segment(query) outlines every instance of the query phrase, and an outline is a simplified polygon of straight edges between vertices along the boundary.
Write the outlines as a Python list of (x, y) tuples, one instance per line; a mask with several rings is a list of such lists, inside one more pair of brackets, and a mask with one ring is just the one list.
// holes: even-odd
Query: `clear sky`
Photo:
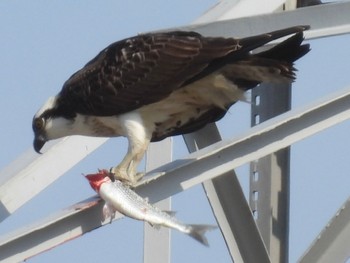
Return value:
[[(0, 169), (8, 164), (24, 151), (31, 147), (33, 138), (31, 123), (33, 115), (47, 98), (57, 93), (66, 79), (98, 53), (102, 49), (114, 41), (142, 32), (184, 25), (191, 22), (214, 4), (215, 0), (171, 1), (165, 0), (139, 1), (91, 1), (31, 1), (1, 0), (0, 5), (0, 82), (1, 150)], [(291, 262), (295, 262), (349, 195), (350, 176), (349, 145), (348, 134), (350, 123), (346, 122), (296, 144), (292, 148), (291, 167), (290, 256)], [(0, 225), (1, 234), (48, 215), (94, 194), (81, 174), (93, 172), (98, 168), (110, 167), (120, 161), (126, 150), (126, 139), (113, 139), (84, 160), (20, 209)], [(28, 262), (98, 262), (142, 262), (143, 223), (125, 218), (33, 258)], [(293, 88), (293, 107), (304, 105), (318, 98), (350, 85), (349, 67), (350, 39), (348, 35), (311, 41), (312, 51), (297, 63), (298, 79)], [(173, 241), (172, 262), (228, 262), (229, 258), (219, 230), (208, 233), (210, 248), (204, 247), (185, 235), (172, 231)], [(216, 224), (200, 185), (173, 197), (173, 209), (183, 222)], [(218, 124), (224, 138), (229, 138), (248, 129), (250, 120), (248, 103), (241, 103), (232, 107), (229, 114)], [(186, 149), (182, 139), (177, 137), (174, 158), (186, 155)], [(239, 176), (246, 190), (248, 174), (246, 166), (238, 169)]]

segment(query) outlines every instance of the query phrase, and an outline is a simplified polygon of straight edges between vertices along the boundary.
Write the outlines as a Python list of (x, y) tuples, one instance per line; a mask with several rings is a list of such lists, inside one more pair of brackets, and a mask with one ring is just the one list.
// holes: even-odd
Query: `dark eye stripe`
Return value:
[(33, 125), (33, 130), (35, 131), (39, 131), (43, 129), (45, 122), (44, 118), (36, 118), (35, 120), (34, 118)]

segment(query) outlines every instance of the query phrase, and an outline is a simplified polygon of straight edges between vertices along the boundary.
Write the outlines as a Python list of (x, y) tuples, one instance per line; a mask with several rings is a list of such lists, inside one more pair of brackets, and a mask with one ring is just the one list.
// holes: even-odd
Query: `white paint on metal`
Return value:
[(220, 21), (228, 19), (245, 17), (257, 15), (262, 14), (272, 13), (273, 12), (284, 4), (285, 0), (271, 0), (267, 1), (255, 0), (246, 0), (242, 1), (239, 1), (235, 7), (231, 9), (227, 10), (227, 12), (217, 20)]
[[(13, 232), (0, 237), (0, 262), (4, 263), (21, 262), (46, 250), (71, 240), (78, 237), (82, 234), (82, 229), (87, 229), (91, 230), (102, 225), (110, 223), (108, 218), (105, 222), (101, 222), (101, 217), (103, 202), (99, 202), (99, 198), (95, 196), (58, 212), (44, 219), (24, 227)], [(116, 219), (122, 216), (118, 213), (116, 213)], [(66, 227), (68, 225), (71, 227)]]
[(282, 6), (286, 0), (271, 0), (267, 1), (255, 0), (239, 0), (235, 1), (229, 0), (224, 0), (215, 5), (210, 11), (204, 14), (193, 22), (196, 23), (200, 23), (212, 21), (216, 20), (217, 21), (221, 21), (229, 19), (238, 18), (270, 13), (274, 12)]
[[(310, 105), (291, 111), (269, 120), (251, 129), (242, 135), (232, 139), (219, 142), (196, 152), (181, 160), (177, 160), (150, 172), (150, 174), (160, 174), (143, 181), (136, 190), (140, 195), (149, 197), (150, 202), (156, 202), (210, 179), (212, 179), (241, 165), (276, 151), (350, 118), (350, 86)], [(57, 216), (53, 216), (38, 224), (39, 227), (29, 227), (23, 230), (0, 237), (0, 259), (15, 259), (15, 262), (20, 261), (58, 245), (70, 239), (77, 237), (106, 223), (101, 221), (101, 202), (98, 206), (85, 201), (76, 208), (65, 210)], [(115, 219), (121, 218), (119, 213)]]
[[(142, 194), (150, 192), (150, 200), (156, 201), (188, 188), (195, 184), (214, 177), (227, 170), (276, 150), (281, 146), (280, 142), (283, 142), (283, 147), (349, 118), (348, 111), (345, 107), (350, 104), (346, 97), (335, 99), (334, 104), (342, 109), (335, 107), (328, 117), (328, 105), (320, 105), (320, 111), (315, 109), (305, 115), (301, 112), (298, 118), (302, 121), (296, 123), (286, 118), (286, 125), (271, 123), (270, 129), (266, 126), (261, 126), (256, 130), (252, 129), (249, 133), (237, 139), (235, 143), (236, 150), (256, 151), (254, 156), (249, 153), (232, 155), (229, 148), (222, 148), (219, 143), (211, 148), (213, 155), (211, 159), (202, 152), (189, 156), (193, 160), (176, 161), (168, 167), (167, 175), (155, 180), (151, 180), (148, 185), (142, 185), (139, 190)], [(53, 154), (49, 160), (47, 154), (36, 158), (30, 150), (11, 165), (0, 172), (0, 201), (0, 220), (2, 220), (51, 183), (67, 170), (99, 145), (103, 143), (105, 139), (95, 139), (88, 138), (80, 148), (78, 137), (70, 137), (57, 144), (58, 150), (63, 152), (74, 151), (73, 158), (64, 154), (58, 161), (57, 154)], [(298, 9), (294, 11), (265, 15), (186, 27), (181, 29), (198, 31), (207, 35), (234, 36), (241, 37), (264, 32), (297, 24), (310, 24), (313, 29), (307, 32), (307, 38), (314, 38), (350, 32), (350, 1)], [(16, 254), (17, 258), (12, 261), (19, 261), (43, 251), (100, 226), (103, 222), (98, 221), (99, 212), (94, 206), (86, 208), (83, 212), (79, 210), (66, 212), (62, 215), (50, 218), (33, 230), (29, 228), (14, 235), (10, 234), (0, 239), (0, 255), (6, 259), (6, 255)], [(256, 148), (248, 146), (255, 143), (254, 139), (248, 135), (266, 139), (277, 134), (282, 134), (283, 129), (289, 129), (288, 123), (297, 124), (300, 131), (292, 130), (281, 137), (275, 142), (271, 141), (260, 148), (258, 143)], [(9, 189), (14, 193), (20, 189), (20, 185), (26, 185), (28, 191), (22, 196), (14, 198), (5, 188)], [(209, 161), (213, 166), (224, 157), (227, 163), (220, 163), (214, 168), (203, 172), (204, 164)], [(165, 185), (171, 192), (159, 191), (155, 197), (151, 190), (160, 185)], [(188, 176), (194, 171), (193, 178), (186, 178), (182, 177), (184, 170)], [(235, 156), (237, 157), (232, 163), (225, 158)], [(84, 149), (85, 145), (87, 150), (77, 153), (75, 149)], [(58, 169), (52, 169), (52, 163), (57, 164)], [(86, 220), (85, 213), (89, 213), (89, 221)], [(179, 179), (171, 175), (178, 173)], [(40, 182), (39, 185), (34, 186), (34, 182)], [(262, 132), (254, 135), (252, 132)], [(63, 229), (69, 229), (66, 233)]]
[[(289, 207), (290, 149), (287, 147), (253, 162), (250, 166), (250, 202), (258, 226), (268, 252), (272, 263), (288, 262), (289, 220)], [(261, 84), (251, 92), (253, 98), (258, 96), (260, 100), (257, 106), (254, 102), (251, 106), (251, 121), (252, 127), (282, 113), (290, 110), (291, 100), (291, 84)]]
[[(211, 180), (207, 180), (203, 184), (209, 202), (211, 206), (225, 241), (233, 262), (238, 263), (256, 263), (254, 262), (266, 263), (270, 262), (268, 254), (256, 224), (253, 218), (252, 213), (234, 170), (233, 170)], [(208, 124), (205, 128), (191, 134), (183, 135), (188, 149), (191, 152), (201, 149), (221, 140), (220, 134), (215, 124)], [(250, 253), (253, 249), (254, 253)]]
[(311, 25), (311, 30), (306, 31), (306, 39), (312, 39), (350, 33), (350, 1), (328, 3), (323, 5), (313, 6), (305, 8), (299, 8), (294, 10), (282, 12), (278, 12), (271, 14), (267, 14), (215, 22), (192, 25), (184, 27), (173, 28), (168, 30), (180, 29), (196, 31), (205, 35), (216, 36), (222, 36), (245, 37), (291, 26), (300, 25)]
[[(53, 143), (45, 149), (45, 154), (39, 155), (32, 150), (27, 151), (26, 153), (0, 172), (0, 221), (2, 221), (17, 209), (57, 179), (63, 174), (105, 142), (108, 138), (91, 138), (80, 136), (68, 137)], [(66, 155), (68, 151), (70, 154)]]
[[(287, 112), (252, 128), (248, 133), (236, 139), (220, 142), (190, 155), (191, 160), (201, 160), (205, 166), (199, 167), (201, 171), (196, 171), (197, 175), (187, 179), (181, 182), (181, 187), (184, 189), (208, 179), (213, 178), (213, 174), (219, 174), (246, 163), (252, 161), (290, 145), (305, 138), (350, 118), (350, 87), (344, 90), (339, 91), (327, 97), (326, 99), (318, 100), (311, 105)], [(203, 151), (211, 151), (206, 153)]]
[(315, 263), (344, 262), (348, 262), (350, 255), (350, 197), (342, 206), (335, 215), (326, 226), (306, 252), (301, 258), (298, 262), (303, 263)]
[[(53, 146), (42, 156), (35, 157), (32, 151), (27, 151), (24, 155), (0, 172), (0, 182), (2, 183), (0, 187), (0, 221), (8, 216), (55, 180), (66, 171), (107, 140), (103, 138), (87, 138), (74, 136), (62, 140)], [(179, 29), (190, 30), (194, 30), (208, 35), (235, 36), (241, 37), (270, 31), (276, 29), (298, 24), (310, 24), (313, 29), (306, 33), (307, 38), (314, 38), (330, 35), (350, 33), (350, 1), (345, 2), (333, 3), (329, 4), (298, 9), (294, 11), (236, 19), (219, 22), (187, 26)], [(13, 196), (14, 192), (18, 193), (22, 184), (28, 186), (22, 192), (24, 196)], [(72, 155), (61, 154), (72, 151)], [(56, 164), (54, 169), (52, 169), (52, 164)], [(11, 189), (12, 194), (8, 191), (5, 189)], [(33, 184), (33, 182), (41, 182), (38, 184)], [(58, 160), (57, 156), (62, 156)], [(337, 16), (333, 15), (336, 12)]]
[[(145, 222), (144, 227), (144, 263), (165, 263), (170, 262), (171, 250), (171, 232), (170, 228), (161, 227), (160, 229), (156, 229)], [(146, 162), (146, 172), (150, 171), (158, 167), (167, 163), (171, 162), (172, 158), (172, 138), (168, 138), (160, 142), (150, 144), (147, 151)], [(171, 211), (171, 197), (160, 201), (155, 204), (156, 206), (165, 211)]]

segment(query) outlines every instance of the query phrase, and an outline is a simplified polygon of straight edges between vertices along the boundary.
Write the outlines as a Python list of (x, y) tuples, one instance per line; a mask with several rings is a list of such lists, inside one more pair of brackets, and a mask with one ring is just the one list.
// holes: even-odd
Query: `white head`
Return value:
[(74, 122), (75, 112), (73, 115), (72, 113), (68, 114), (64, 111), (62, 111), (62, 107), (58, 104), (58, 96), (50, 97), (46, 102), (33, 117), (32, 127), (34, 132), (34, 141), (33, 145), (36, 152), (40, 153), (41, 149), (47, 141), (54, 139), (60, 138), (66, 136), (71, 135), (72, 126)]

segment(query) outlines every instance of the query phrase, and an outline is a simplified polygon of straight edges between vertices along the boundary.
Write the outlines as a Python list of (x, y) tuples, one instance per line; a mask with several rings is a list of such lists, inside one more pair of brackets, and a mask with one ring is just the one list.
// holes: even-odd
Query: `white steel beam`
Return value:
[[(144, 225), (144, 258), (143, 256), (144, 263), (165, 263), (170, 262), (171, 250), (171, 233), (170, 228), (165, 228), (165, 227), (158, 229), (153, 227), (149, 224), (145, 222)], [(171, 162), (172, 158), (172, 138), (167, 138), (160, 142), (154, 143), (150, 145), (147, 151), (146, 162), (146, 173), (158, 167), (167, 163)], [(164, 211), (171, 211), (171, 199), (170, 197), (156, 203), (156, 206)]]
[[(103, 204), (96, 196), (83, 201), (35, 223), (8, 234), (6, 234), (0, 237), (0, 262), (5, 263), (21, 262), (43, 252), (80, 236), (85, 233), (110, 222), (109, 218), (105, 222), (101, 222), (102, 216), (101, 212), (103, 207)], [(122, 218), (121, 214), (117, 213), (115, 218)]]
[[(289, 196), (290, 162), (290, 149), (288, 147), (252, 162), (250, 168), (250, 203), (253, 213), (269, 254), (272, 263), (288, 263), (289, 219)], [(291, 106), (291, 84), (261, 84), (252, 91), (251, 122), (252, 126), (257, 125), (271, 118), (289, 110)]]
[[(289, 174), (285, 166), (280, 169), (272, 169), (273, 163), (265, 161), (272, 158), (265, 157), (259, 160), (258, 171), (254, 171), (254, 179), (259, 172), (259, 180), (250, 181), (255, 189), (249, 194), (255, 197), (259, 195), (259, 200), (250, 198), (255, 201), (255, 215), (259, 214), (257, 221), (259, 226), (258, 230), (251, 212), (234, 171), (228, 173), (203, 183), (205, 191), (232, 258), (236, 262), (271, 262), (279, 262), (279, 259), (288, 259), (288, 226), (288, 213), (282, 213), (289, 207), (288, 198), (272, 198), (278, 190), (279, 196), (288, 196), (289, 192), (282, 189), (289, 189), (289, 185), (283, 183), (288, 183)], [(290, 10), (296, 8), (296, 0), (279, 1), (273, 0), (262, 1), (258, 0), (232, 1), (222, 0), (208, 12), (196, 20), (195, 23), (215, 21), (251, 16), (260, 14), (276, 12), (286, 9)], [(285, 93), (286, 89), (282, 89), (282, 95), (280, 92), (282, 87), (277, 87), (282, 96), (277, 98), (274, 92), (259, 93), (260, 105), (252, 105), (253, 121), (258, 120), (255, 116), (259, 114), (259, 120), (263, 121), (290, 109), (290, 91)], [(188, 149), (192, 152), (221, 140), (219, 132), (214, 123), (199, 131), (184, 136)], [(289, 150), (282, 149), (276, 157), (280, 163), (289, 163), (289, 155), (283, 153)], [(257, 89), (266, 91), (266, 85), (264, 89), (259, 87), (252, 90), (252, 96), (256, 96)], [(271, 218), (270, 209), (279, 215)], [(284, 187), (278, 188), (272, 186), (280, 186), (282, 182)], [(267, 174), (267, 170), (275, 172)], [(264, 242), (260, 234), (263, 234)]]
[[(186, 158), (175, 161), (151, 172), (154, 176), (142, 182), (137, 189), (138, 193), (149, 198), (150, 202), (156, 202), (203, 182), (214, 178), (246, 163), (277, 151), (305, 138), (350, 118), (350, 86), (348, 88), (328, 96), (324, 99), (315, 102), (308, 106), (299, 108), (278, 116), (252, 128), (241, 136), (220, 142), (191, 154)], [(9, 262), (20, 261), (60, 244), (68, 239), (72, 239), (101, 226), (107, 222), (101, 222), (101, 203), (96, 207), (96, 198), (92, 201), (87, 201), (73, 207), (69, 210), (64, 210), (60, 215), (52, 217), (39, 224), (35, 228), (29, 227), (23, 230), (0, 237), (0, 259)], [(119, 214), (116, 218), (120, 218)]]
[(330, 221), (314, 242), (298, 262), (303, 263), (318, 263), (341, 262), (348, 262), (350, 255), (350, 197), (342, 206), (335, 215)]
[[(234, 170), (233, 170), (213, 179), (205, 181), (203, 185), (206, 195), (224, 239), (229, 253), (233, 262), (240, 263), (259, 262), (269, 263), (270, 261), (266, 248), (253, 217), (249, 206)], [(265, 1), (264, 8), (259, 8), (261, 4), (260, 0), (245, 1), (239, 0), (222, 0), (207, 12), (195, 20), (192, 24), (199, 23), (206, 23), (214, 21), (219, 21), (247, 16), (273, 12), (280, 7), (281, 3), (276, 4), (275, 0)], [(200, 130), (183, 136), (189, 152), (194, 152), (205, 147), (222, 140), (218, 129), (215, 123), (212, 123)], [(243, 8), (248, 4), (250, 8)], [(255, 253), (249, 252), (253, 249)]]
[[(36, 154), (32, 149), (27, 151), (20, 157), (4, 169), (0, 171), (0, 222), (10, 215), (21, 206), (57, 179), (68, 170), (105, 142), (108, 138), (91, 138), (79, 136), (65, 138), (57, 142), (52, 143), (48, 150), (44, 154), (40, 155)], [(75, 153), (67, 155), (66, 152)]]
[[(233, 262), (238, 263), (253, 263), (257, 262), (264, 263), (269, 263), (270, 259), (263, 241), (253, 217), (249, 206), (234, 170), (225, 173), (211, 180), (207, 180), (203, 184), (206, 194), (225, 241)], [(205, 128), (193, 133), (184, 135), (185, 142), (190, 152), (196, 151), (221, 140), (220, 134), (215, 124), (208, 124)]]
[[(95, 149), (107, 140), (103, 138), (86, 138), (76, 136), (64, 139), (50, 148), (43, 156), (35, 156), (32, 150), (28, 151), (21, 157), (6, 168), (0, 172), (0, 222), (42, 190)], [(350, 33), (350, 1), (343, 2), (297, 9), (298, 10), (259, 16), (189, 26), (180, 29), (197, 31), (206, 35), (233, 36), (241, 37), (270, 31), (275, 29), (298, 24), (308, 24), (312, 26), (312, 30), (308, 31), (306, 37), (313, 38), (338, 34)], [(55, 164), (57, 169), (54, 173), (51, 168), (51, 164)], [(51, 162), (50, 159), (58, 155), (62, 157)], [(12, 194), (20, 192), (24, 194), (20, 196)], [(68, 152), (75, 153), (68, 155), (59, 153), (65, 153)], [(16, 190), (25, 185), (26, 189)], [(45, 166), (50, 163), (50, 167)]]
[(211, 21), (221, 21), (229, 19), (244, 17), (252, 16), (260, 14), (263, 14), (275, 12), (278, 9), (287, 1), (285, 0), (267, 0), (263, 1), (259, 0), (223, 0), (218, 3), (208, 12), (203, 15), (194, 21), (196, 23), (201, 23)]
[(294, 10), (262, 15), (227, 20), (176, 28), (176, 29), (193, 30), (205, 35), (216, 36), (224, 36), (245, 37), (291, 26), (300, 25), (310, 25), (312, 29), (306, 32), (306, 39), (310, 39), (342, 34), (350, 33), (350, 1), (345, 1), (343, 2), (329, 3), (322, 5), (300, 8)]

